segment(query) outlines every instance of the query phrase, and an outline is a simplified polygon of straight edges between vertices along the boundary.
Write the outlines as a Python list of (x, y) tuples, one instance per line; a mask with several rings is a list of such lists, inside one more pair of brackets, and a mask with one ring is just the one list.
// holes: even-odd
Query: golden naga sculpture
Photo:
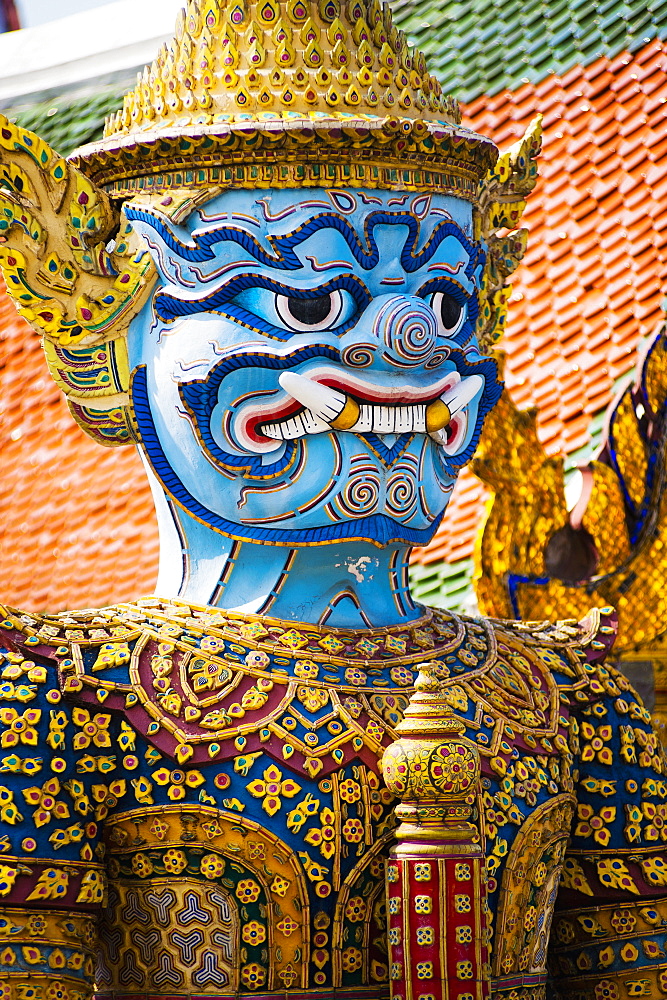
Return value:
[(667, 995), (664, 922), (667, 918), (667, 764), (647, 713), (624, 678), (602, 663), (616, 632), (611, 606), (556, 625), (476, 620), (418, 606), (410, 595), (407, 568), (411, 546), (428, 543), (501, 391), (495, 360), (485, 354), (502, 333), (509, 276), (522, 256), (526, 236), (515, 228), (535, 180), (539, 122), (506, 154), (461, 125), (459, 114), (377, 0), (192, 0), (179, 22), (175, 39), (144, 72), (100, 141), (63, 160), (35, 135), (1, 120), (0, 257), (10, 295), (43, 339), (47, 362), (81, 427), (103, 445), (137, 445), (153, 489), (162, 538), (157, 596), (114, 607), (42, 615), (4, 608), (0, 617), (0, 996), (5, 1000), (125, 1000), (240, 997), (342, 1000), (541, 1000), (551, 990), (576, 1000)]
[[(566, 500), (564, 458), (547, 457), (536, 435), (536, 410), (519, 412), (507, 395), (490, 416), (472, 469), (494, 491), (477, 547), (476, 586), (481, 612), (502, 617), (547, 618), (557, 612), (577, 617), (593, 603), (604, 601), (617, 608), (619, 619), (615, 652), (625, 664), (639, 663), (647, 670), (653, 664), (656, 693), (656, 721), (664, 726), (667, 692), (664, 640), (667, 606), (662, 569), (667, 526), (664, 512), (665, 400), (667, 389), (667, 360), (664, 326), (650, 341), (640, 356), (637, 373), (608, 408), (604, 440), (596, 458), (578, 470), (580, 483), (578, 498), (572, 506)], [(504, 429), (509, 422), (516, 430), (509, 438)]]

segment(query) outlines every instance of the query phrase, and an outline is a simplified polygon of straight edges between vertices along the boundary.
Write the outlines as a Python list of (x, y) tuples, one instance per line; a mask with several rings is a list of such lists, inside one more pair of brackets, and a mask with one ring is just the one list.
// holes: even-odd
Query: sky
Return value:
[(15, 0), (18, 9), (21, 27), (30, 27), (93, 8), (103, 6), (106, 0)]

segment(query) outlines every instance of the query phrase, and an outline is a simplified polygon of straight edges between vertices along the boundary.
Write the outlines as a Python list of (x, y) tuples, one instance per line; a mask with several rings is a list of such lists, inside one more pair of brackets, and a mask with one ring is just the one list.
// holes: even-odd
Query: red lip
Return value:
[[(457, 372), (451, 372), (423, 391), (411, 386), (392, 390), (382, 386), (374, 386), (366, 381), (360, 386), (359, 381), (353, 377), (346, 378), (346, 373), (337, 374), (329, 374), (318, 376), (314, 373), (313, 382), (342, 392), (352, 397), (358, 402), (389, 406), (408, 405), (433, 402), (449, 387), (447, 383), (453, 383)], [(251, 412), (243, 423), (244, 433), (256, 443), (266, 443), (268, 439), (260, 430), (265, 423), (277, 423), (306, 409), (298, 401), (288, 397), (272, 406), (259, 412)]]

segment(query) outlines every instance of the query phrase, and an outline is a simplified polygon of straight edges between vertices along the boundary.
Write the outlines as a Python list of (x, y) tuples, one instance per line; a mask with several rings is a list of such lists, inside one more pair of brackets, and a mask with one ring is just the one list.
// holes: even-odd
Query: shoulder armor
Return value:
[[(7, 610), (2, 627), (11, 642), (57, 662), (64, 694), (71, 703), (120, 711), (131, 729), (144, 735), (159, 751), (183, 764), (199, 765), (263, 751), (273, 753), (296, 771), (322, 776), (357, 758), (375, 768), (378, 754), (391, 742), (413, 687), (416, 667), (425, 660), (435, 661), (453, 708), (479, 730), (478, 711), (531, 733), (527, 741), (542, 740), (542, 750), (558, 751), (562, 689), (588, 687), (586, 664), (603, 656), (613, 634), (610, 609), (593, 612), (584, 622), (530, 623), (477, 620), (432, 609), (411, 625), (371, 630), (330, 630), (172, 602), (149, 600), (110, 608), (51, 616), (30, 616)], [(490, 740), (488, 754), (499, 757), (499, 748)]]

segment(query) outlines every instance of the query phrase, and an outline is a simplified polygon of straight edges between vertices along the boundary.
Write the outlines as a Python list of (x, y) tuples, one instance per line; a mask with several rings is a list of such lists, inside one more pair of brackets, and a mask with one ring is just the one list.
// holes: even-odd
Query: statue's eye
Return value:
[(318, 331), (336, 327), (343, 311), (343, 297), (339, 289), (326, 294), (306, 297), (295, 297), (276, 294), (275, 303), (277, 313), (288, 328), (294, 331)]
[(436, 316), (440, 334), (452, 337), (459, 331), (467, 313), (467, 306), (452, 294), (445, 292), (438, 292), (431, 295), (430, 304)]

